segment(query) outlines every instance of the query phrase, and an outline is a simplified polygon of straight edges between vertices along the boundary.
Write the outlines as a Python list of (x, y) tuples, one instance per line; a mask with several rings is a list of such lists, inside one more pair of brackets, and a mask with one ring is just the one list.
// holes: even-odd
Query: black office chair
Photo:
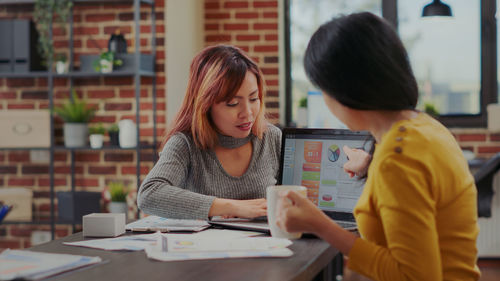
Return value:
[(481, 166), (477, 172), (475, 172), (474, 177), (478, 193), (477, 199), (478, 215), (480, 217), (491, 217), (491, 207), (492, 199), (494, 194), (493, 187), (493, 179), (497, 171), (500, 170), (500, 153), (498, 153)]

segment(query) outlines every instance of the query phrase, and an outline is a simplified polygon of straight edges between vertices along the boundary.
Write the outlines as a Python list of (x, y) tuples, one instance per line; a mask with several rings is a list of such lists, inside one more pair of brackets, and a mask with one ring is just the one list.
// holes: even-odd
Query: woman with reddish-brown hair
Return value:
[(281, 130), (267, 122), (263, 103), (264, 87), (263, 76), (257, 65), (241, 50), (232, 46), (218, 45), (205, 48), (194, 58), (191, 64), (189, 81), (183, 103), (164, 139), (164, 145), (159, 160), (141, 185), (137, 200), (139, 208), (146, 213), (171, 218), (198, 219), (206, 219), (213, 216), (250, 218), (266, 215), (265, 188), (277, 182), (281, 136)]

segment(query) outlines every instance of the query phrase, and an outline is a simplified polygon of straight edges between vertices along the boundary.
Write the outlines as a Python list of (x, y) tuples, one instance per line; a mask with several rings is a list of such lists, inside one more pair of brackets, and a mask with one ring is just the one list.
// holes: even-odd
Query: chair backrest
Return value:
[(475, 182), (478, 192), (477, 203), (478, 209), (478, 213), (479, 217), (491, 217), (491, 204), (494, 193), (493, 186), (493, 179), (497, 171), (500, 170), (500, 153), (497, 153), (479, 168), (474, 175)]

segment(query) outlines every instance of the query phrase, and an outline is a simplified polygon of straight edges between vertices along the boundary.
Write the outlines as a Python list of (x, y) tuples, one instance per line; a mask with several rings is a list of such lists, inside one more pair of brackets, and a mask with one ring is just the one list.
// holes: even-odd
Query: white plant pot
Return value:
[(61, 74), (67, 73), (68, 71), (68, 64), (65, 62), (61, 61), (57, 61), (56, 64), (56, 73)]
[(101, 148), (103, 145), (103, 135), (101, 134), (93, 134), (89, 136), (90, 142), (90, 146), (93, 148)]
[(128, 119), (124, 119), (118, 122), (119, 130), (119, 143), (121, 148), (133, 148), (137, 146), (137, 138), (136, 134), (137, 130), (135, 123), (132, 120)]
[(63, 126), (64, 134), (64, 142), (66, 147), (82, 147), (86, 146), (87, 141), (88, 137), (88, 131), (87, 124), (85, 123), (64, 123), (64, 128)]
[(487, 106), (488, 124), (487, 122), (488, 130), (491, 132), (500, 132), (500, 104), (489, 104)]
[(109, 203), (109, 209), (110, 213), (123, 213), (125, 214), (125, 218), (127, 219), (128, 207), (126, 202), (113, 202), (113, 201)]
[(297, 111), (297, 125), (300, 129), (301, 128), (307, 127), (308, 123), (307, 116), (307, 108), (301, 107), (299, 107)]
[(111, 73), (113, 70), (113, 63), (114, 62), (102, 59), (100, 61), (101, 73)]

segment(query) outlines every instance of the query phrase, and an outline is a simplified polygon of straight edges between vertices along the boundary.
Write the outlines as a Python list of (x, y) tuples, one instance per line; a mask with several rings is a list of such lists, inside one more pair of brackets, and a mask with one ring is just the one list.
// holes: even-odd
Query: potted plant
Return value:
[(307, 127), (307, 97), (302, 97), (299, 101), (299, 106), (297, 112), (297, 126), (300, 127)]
[[(58, 22), (61, 28), (66, 28), (70, 11), (73, 4), (71, 0), (36, 0), (34, 10), (33, 16), (39, 34), (38, 41), (38, 51), (45, 60), (44, 64), (47, 65), (47, 61), (49, 58), (53, 58), (54, 49), (53, 42), (50, 38), (49, 34), (51, 30), (53, 22)], [(56, 19), (53, 15), (57, 15)]]
[(110, 145), (115, 146), (119, 146), (119, 128), (117, 124), (112, 124), (108, 129), (108, 133), (110, 140)]
[(115, 53), (110, 51), (108, 51), (100, 54), (99, 59), (94, 61), (93, 64), (94, 68), (96, 72), (107, 73), (111, 73), (113, 70), (113, 66), (119, 66), (123, 63), (121, 59), (115, 59)]
[(110, 202), (108, 206), (111, 213), (125, 213), (127, 218), (127, 204), (126, 199), (129, 192), (129, 188), (123, 182), (119, 181), (110, 181), (107, 186), (107, 192), (109, 195)]
[(89, 107), (85, 101), (78, 98), (76, 91), (72, 90), (72, 99), (68, 99), (66, 103), (58, 107), (54, 107), (54, 111), (58, 116), (64, 120), (64, 142), (66, 147), (82, 147), (86, 145), (88, 130), (87, 123), (92, 120), (95, 114), (96, 110), (95, 108)]
[(431, 102), (425, 102), (424, 105), (424, 112), (435, 118), (439, 117), (440, 114), (436, 106)]
[(56, 55), (55, 59), (56, 63), (56, 73), (61, 74), (67, 73), (68, 71), (68, 65), (66, 55), (63, 53)]
[(104, 135), (106, 131), (104, 127), (103, 127), (101, 123), (97, 125), (89, 128), (89, 134), (90, 146), (95, 149), (100, 148), (103, 146), (103, 141)]

